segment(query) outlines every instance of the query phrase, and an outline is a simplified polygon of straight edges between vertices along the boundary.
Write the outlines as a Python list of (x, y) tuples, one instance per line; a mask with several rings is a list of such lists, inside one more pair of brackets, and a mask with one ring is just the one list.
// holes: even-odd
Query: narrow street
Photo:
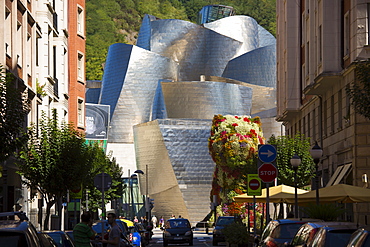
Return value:
[[(201, 247), (211, 247), (212, 245), (212, 237), (211, 230), (209, 234), (208, 234), (202, 229), (195, 229), (194, 232), (194, 246)], [(159, 228), (157, 228), (153, 230), (154, 235), (153, 236), (150, 245), (149, 243), (149, 247), (163, 247), (163, 243), (162, 232)], [(169, 246), (188, 246), (188, 244), (169, 244)], [(223, 246), (222, 242), (220, 245)]]

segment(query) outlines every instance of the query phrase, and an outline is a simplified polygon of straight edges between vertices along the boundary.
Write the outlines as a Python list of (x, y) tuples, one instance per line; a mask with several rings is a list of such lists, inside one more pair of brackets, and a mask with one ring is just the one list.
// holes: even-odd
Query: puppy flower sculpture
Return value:
[(215, 115), (212, 122), (211, 135), (208, 144), (210, 153), (216, 165), (213, 179), (211, 195), (217, 195), (224, 202), (228, 201), (227, 194), (231, 191), (240, 191), (240, 185), (246, 183), (246, 175), (249, 173), (256, 173), (256, 160), (258, 148), (258, 145), (264, 143), (263, 133), (261, 127), (261, 122), (259, 117), (252, 118), (249, 116), (219, 115)]

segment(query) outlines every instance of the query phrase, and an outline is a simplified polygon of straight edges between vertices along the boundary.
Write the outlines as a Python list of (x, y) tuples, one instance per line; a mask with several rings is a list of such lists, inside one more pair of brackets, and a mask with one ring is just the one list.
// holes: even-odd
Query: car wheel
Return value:
[(218, 246), (218, 242), (213, 240), (213, 246)]
[(192, 239), (189, 243), (189, 246), (193, 246), (193, 241)]
[(163, 246), (168, 246), (168, 242), (167, 241), (163, 241)]

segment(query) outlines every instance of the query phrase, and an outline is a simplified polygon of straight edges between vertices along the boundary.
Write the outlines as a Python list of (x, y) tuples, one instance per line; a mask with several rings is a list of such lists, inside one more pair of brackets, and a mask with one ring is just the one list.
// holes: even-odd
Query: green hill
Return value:
[(101, 80), (103, 72), (102, 65), (105, 61), (108, 48), (110, 45), (118, 42), (130, 44), (135, 44), (142, 19), (145, 14), (150, 14), (162, 19), (178, 19), (195, 22), (198, 14), (202, 7), (211, 4), (220, 4), (234, 7), (237, 15), (247, 15), (253, 18), (262, 26), (274, 35), (276, 26), (275, 15), (275, 8), (276, 0), (239, 0), (227, 1), (181, 0), (86, 0), (86, 32), (87, 36), (86, 43), (86, 80)]

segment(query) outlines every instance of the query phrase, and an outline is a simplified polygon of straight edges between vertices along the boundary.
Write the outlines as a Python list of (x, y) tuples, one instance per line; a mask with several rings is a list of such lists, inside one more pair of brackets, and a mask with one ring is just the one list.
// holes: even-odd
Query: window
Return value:
[(78, 124), (79, 126), (84, 125), (84, 114), (83, 109), (84, 111), (83, 104), (83, 99), (78, 99), (78, 103), (77, 107), (78, 107), (77, 111), (78, 117)]
[(77, 9), (78, 9), (77, 16), (78, 14), (77, 19), (77, 30), (78, 34), (84, 36), (84, 12), (81, 6), (78, 6)]
[(342, 129), (342, 120), (343, 116), (342, 111), (342, 90), (339, 90), (338, 95), (338, 128), (341, 129)]
[(78, 72), (77, 70), (78, 76), (78, 80), (80, 81), (84, 81), (84, 57), (82, 53), (78, 53)]
[(349, 13), (347, 12), (344, 16), (344, 33), (343, 48), (344, 56), (345, 56), (349, 55), (350, 37), (350, 27), (349, 29), (350, 22), (349, 17)]
[(322, 38), (322, 27), (320, 24), (318, 32), (318, 37), (319, 53), (319, 63), (323, 62), (322, 61), (322, 41), (323, 43)]
[(366, 44), (369, 45), (370, 43), (370, 29), (369, 31), (370, 27), (370, 5), (368, 2), (367, 7), (367, 25), (366, 29), (367, 35), (367, 39)]
[(11, 26), (12, 28), (11, 21), (11, 13), (7, 7), (5, 9), (5, 21), (4, 25), (5, 37), (4, 35), (5, 41), (5, 49), (7, 55), (11, 57), (11, 53), (12, 47), (11, 48), (12, 43), (12, 39)]

